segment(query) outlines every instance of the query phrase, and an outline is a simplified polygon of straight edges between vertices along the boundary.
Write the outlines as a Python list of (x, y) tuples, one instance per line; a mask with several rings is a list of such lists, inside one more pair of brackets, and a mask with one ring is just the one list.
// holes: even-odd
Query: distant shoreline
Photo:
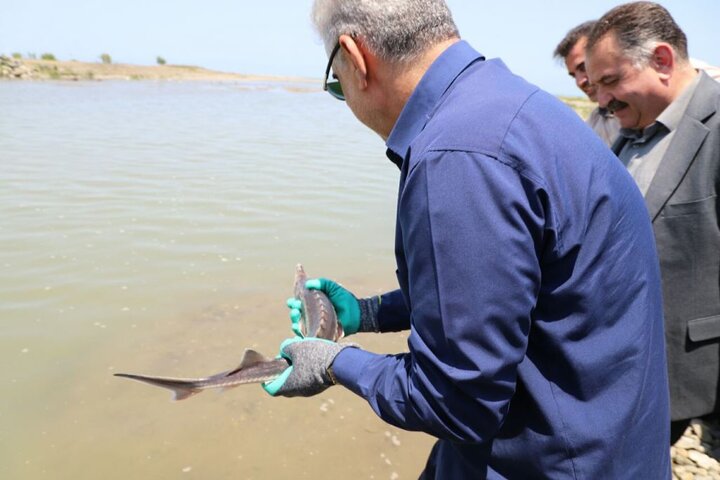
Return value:
[[(148, 66), (113, 63), (108, 64), (88, 62), (27, 59), (16, 59), (0, 55), (0, 80), (36, 80), (40, 81), (51, 80), (74, 81), (128, 80), (163, 81), (252, 82), (303, 83), (319, 87), (319, 80), (305, 77), (288, 77), (231, 73), (215, 71), (196, 66), (174, 65), (164, 65)], [(582, 118), (586, 118), (595, 105), (584, 97), (571, 97), (559, 96), (558, 98), (575, 110)], [(303, 86), (301, 91), (310, 91)]]
[(285, 77), (265, 75), (253, 75), (223, 72), (211, 70), (196, 66), (176, 65), (163, 65), (147, 66), (116, 63), (100, 63), (73, 61), (26, 59), (17, 59), (0, 56), (0, 79), (33, 80), (68, 80), (72, 81), (87, 80), (159, 80), (182, 81), (231, 81), (254, 82), (287, 82), (318, 83), (320, 80), (300, 77)]

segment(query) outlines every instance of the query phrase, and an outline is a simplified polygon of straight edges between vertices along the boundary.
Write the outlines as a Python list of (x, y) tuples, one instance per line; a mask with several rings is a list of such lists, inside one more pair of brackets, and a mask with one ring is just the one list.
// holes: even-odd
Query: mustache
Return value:
[(606, 108), (610, 111), (614, 113), (616, 111), (628, 106), (628, 104), (624, 102), (615, 99), (611, 101), (608, 104)]

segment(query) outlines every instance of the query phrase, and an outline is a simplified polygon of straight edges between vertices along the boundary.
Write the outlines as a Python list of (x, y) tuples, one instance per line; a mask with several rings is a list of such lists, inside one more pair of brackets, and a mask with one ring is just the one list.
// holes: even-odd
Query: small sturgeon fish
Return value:
[[(289, 362), (283, 358), (269, 359), (253, 349), (246, 349), (239, 366), (231, 370), (203, 378), (181, 378), (159, 377), (121, 373), (113, 374), (116, 376), (131, 379), (172, 390), (174, 394), (174, 400), (184, 399), (208, 389), (221, 388), (226, 389), (244, 384), (270, 381), (278, 377), (288, 366)], [(294, 288), (294, 295), (302, 304), (301, 331), (305, 337), (316, 337), (336, 341), (343, 336), (343, 331), (331, 302), (323, 292), (304, 288), (307, 277), (302, 265), (298, 264), (296, 268)]]
[(344, 333), (341, 325), (337, 319), (336, 313), (329, 299), (322, 291), (316, 290), (311, 290), (304, 287), (307, 280), (307, 276), (301, 264), (297, 264), (296, 268), (294, 288), (294, 295), (296, 299), (300, 300), (302, 304), (301, 319), (300, 327), (304, 337), (316, 337), (336, 341), (343, 337)]
[(278, 376), (288, 367), (288, 363), (284, 358), (268, 359), (261, 354), (251, 349), (246, 349), (240, 364), (236, 369), (203, 378), (185, 378), (157, 377), (132, 374), (118, 373), (114, 376), (132, 379), (153, 385), (170, 389), (174, 392), (173, 400), (182, 400), (207, 389), (220, 388), (231, 388), (239, 385), (251, 383), (258, 383), (272, 380)]

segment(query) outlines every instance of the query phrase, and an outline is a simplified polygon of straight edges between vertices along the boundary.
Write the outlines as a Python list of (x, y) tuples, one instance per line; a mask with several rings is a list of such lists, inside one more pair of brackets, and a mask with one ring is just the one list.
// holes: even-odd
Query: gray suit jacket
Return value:
[[(718, 410), (718, 391), (720, 371), (720, 226), (718, 190), (720, 186), (720, 85), (702, 72), (702, 77), (645, 197), (654, 228), (663, 284), (665, 324), (672, 421), (696, 417)], [(622, 149), (625, 140), (621, 136), (612, 147), (617, 154)]]

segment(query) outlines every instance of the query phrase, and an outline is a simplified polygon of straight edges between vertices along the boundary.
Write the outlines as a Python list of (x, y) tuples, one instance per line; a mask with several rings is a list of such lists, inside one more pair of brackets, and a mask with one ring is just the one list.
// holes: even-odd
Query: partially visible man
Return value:
[[(554, 52), (554, 57), (563, 60), (568, 71), (568, 75), (574, 79), (578, 88), (585, 93), (592, 102), (597, 103), (595, 87), (590, 82), (586, 70), (585, 48), (587, 43), (587, 39), (596, 21), (587, 21), (570, 30), (556, 48)], [(597, 106), (589, 115), (586, 122), (600, 137), (608, 146), (612, 146), (618, 135), (620, 127), (618, 121), (607, 108)]]
[(702, 70), (706, 72), (710, 77), (719, 82), (720, 82), (720, 67), (715, 66), (708, 63), (702, 60), (691, 58), (690, 57), (690, 61), (694, 68)]
[(672, 439), (679, 437), (690, 419), (710, 414), (717, 415), (720, 366), (720, 226), (718, 191), (720, 181), (720, 85), (703, 72), (696, 71), (689, 62), (686, 36), (665, 8), (652, 2), (633, 2), (612, 9), (599, 20), (588, 38), (587, 63), (590, 81), (596, 85), (599, 104), (613, 112), (622, 126), (620, 138), (613, 149), (632, 174), (645, 197), (646, 205), (653, 223), (663, 282), (665, 325), (671, 400)]
[[(313, 396), (336, 382), (364, 398), (382, 419), (400, 428), (423, 431), (438, 438), (422, 478), (459, 479), (525, 479), (670, 478), (668, 439), (669, 425), (659, 274), (651, 227), (641, 195), (627, 172), (597, 136), (561, 101), (513, 74), (499, 59), (487, 60), (460, 37), (444, 0), (315, 0), (314, 19), (329, 56), (324, 89), (347, 104), (358, 119), (386, 140), (388, 158), (400, 169), (395, 250), (399, 289), (361, 301), (334, 281), (313, 279), (306, 286), (323, 290), (333, 303), (345, 332), (409, 330), (407, 353), (386, 356), (314, 338), (295, 338), (284, 343), (280, 353), (292, 363), (281, 377), (263, 386), (273, 395)], [(328, 141), (342, 142), (342, 132), (333, 132)], [(351, 458), (352, 444), (344, 445)]]

